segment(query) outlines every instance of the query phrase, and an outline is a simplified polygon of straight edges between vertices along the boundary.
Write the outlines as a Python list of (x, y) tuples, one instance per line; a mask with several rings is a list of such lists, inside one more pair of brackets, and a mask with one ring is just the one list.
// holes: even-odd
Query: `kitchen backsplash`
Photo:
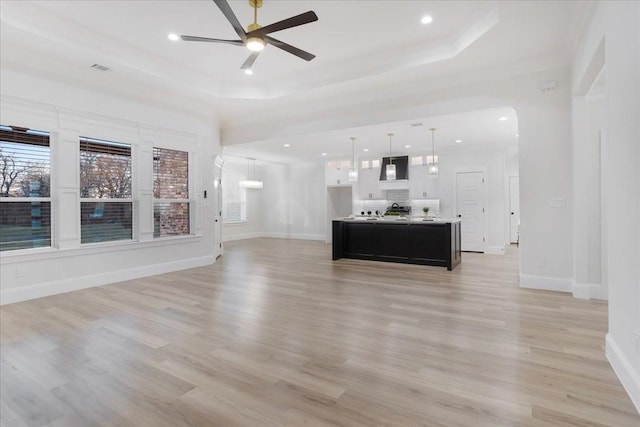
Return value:
[[(408, 197), (402, 200), (396, 200), (392, 199), (388, 200), (363, 200), (354, 202), (354, 210), (353, 214), (358, 215), (364, 210), (365, 214), (370, 210), (373, 214), (377, 210), (383, 214), (390, 205), (395, 202), (402, 206), (410, 205), (412, 208), (412, 215), (424, 215), (422, 210), (425, 206), (429, 208), (429, 216), (439, 216), (440, 212), (440, 199), (434, 199), (407, 200)], [(387, 197), (389, 197), (389, 192), (387, 192)], [(404, 190), (395, 190), (399, 192)]]

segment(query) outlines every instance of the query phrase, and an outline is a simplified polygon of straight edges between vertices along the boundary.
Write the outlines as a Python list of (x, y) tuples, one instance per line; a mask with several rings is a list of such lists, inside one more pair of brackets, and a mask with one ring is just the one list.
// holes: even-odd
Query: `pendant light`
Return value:
[(348, 175), (348, 178), (350, 182), (357, 182), (358, 180), (358, 174), (357, 169), (355, 163), (355, 142), (356, 138), (355, 137), (351, 137), (352, 147), (352, 155), (351, 168)]
[(250, 164), (250, 161), (253, 161), (253, 171), (255, 175), (255, 158), (247, 158), (247, 179), (239, 180), (239, 185), (241, 188), (252, 189), (263, 189), (263, 181), (254, 179), (251, 179), (251, 176), (249, 168)]
[(432, 134), (432, 151), (431, 162), (428, 162), (429, 174), (432, 175), (438, 175), (439, 171), (438, 161), (437, 158), (435, 154), (435, 134), (436, 128), (430, 128), (430, 130)]
[(395, 180), (396, 178), (396, 166), (393, 162), (392, 151), (392, 138), (394, 134), (392, 133), (388, 133), (389, 139), (390, 152), (389, 159), (389, 163), (386, 167), (386, 180), (388, 181)]

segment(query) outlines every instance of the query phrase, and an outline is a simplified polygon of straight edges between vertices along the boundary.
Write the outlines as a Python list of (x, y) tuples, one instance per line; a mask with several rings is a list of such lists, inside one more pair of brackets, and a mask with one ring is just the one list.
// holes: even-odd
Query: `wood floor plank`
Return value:
[(263, 238), (227, 243), (224, 254), (215, 265), (149, 277), (0, 307), (0, 426), (87, 426), (320, 426), (538, 427), (577, 426), (639, 427), (640, 418), (603, 354), (607, 328), (607, 302), (578, 300), (567, 294), (518, 288), (518, 248), (510, 247), (504, 256), (463, 253), (463, 263), (453, 271), (437, 267), (350, 260), (331, 261), (331, 247), (320, 242)]

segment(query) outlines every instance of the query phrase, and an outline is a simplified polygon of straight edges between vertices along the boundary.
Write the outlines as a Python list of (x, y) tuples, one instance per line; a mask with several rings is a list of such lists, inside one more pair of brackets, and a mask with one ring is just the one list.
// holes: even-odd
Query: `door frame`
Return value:
[(223, 241), (222, 207), (223, 197), (223, 184), (222, 173), (224, 165), (224, 161), (221, 155), (214, 155), (213, 174), (213, 184), (214, 228), (214, 255), (216, 259), (223, 255), (224, 250), (222, 241)]
[(483, 173), (482, 197), (483, 205), (483, 236), (482, 253), (486, 253), (488, 243), (487, 239), (488, 231), (488, 203), (487, 178), (487, 166), (477, 166), (475, 167), (464, 167), (454, 168), (452, 178), (453, 182), (452, 207), (452, 214), (454, 219), (458, 219), (457, 196), (457, 174), (462, 173)]
[(518, 217), (520, 217), (520, 194), (519, 175), (507, 175), (507, 188), (508, 194), (507, 203), (508, 233), (507, 244), (517, 243), (511, 241), (511, 210), (512, 212), (511, 205), (511, 178), (518, 178)]

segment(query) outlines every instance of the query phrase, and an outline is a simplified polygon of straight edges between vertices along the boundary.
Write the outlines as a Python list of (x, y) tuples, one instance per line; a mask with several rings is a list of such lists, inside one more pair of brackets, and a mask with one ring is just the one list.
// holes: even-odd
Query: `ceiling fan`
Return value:
[(240, 40), (229, 40), (183, 35), (180, 36), (183, 41), (193, 41), (204, 42), (223, 43), (246, 47), (251, 51), (250, 55), (241, 66), (242, 70), (250, 69), (253, 65), (259, 54), (264, 48), (266, 44), (270, 44), (305, 60), (310, 61), (316, 56), (314, 55), (267, 35), (271, 33), (317, 21), (318, 17), (312, 10), (269, 25), (264, 27), (257, 23), (257, 9), (262, 6), (263, 0), (249, 0), (250, 6), (254, 8), (254, 22), (248, 26), (247, 32), (245, 31), (228, 4), (227, 0), (213, 0), (239, 36)]

